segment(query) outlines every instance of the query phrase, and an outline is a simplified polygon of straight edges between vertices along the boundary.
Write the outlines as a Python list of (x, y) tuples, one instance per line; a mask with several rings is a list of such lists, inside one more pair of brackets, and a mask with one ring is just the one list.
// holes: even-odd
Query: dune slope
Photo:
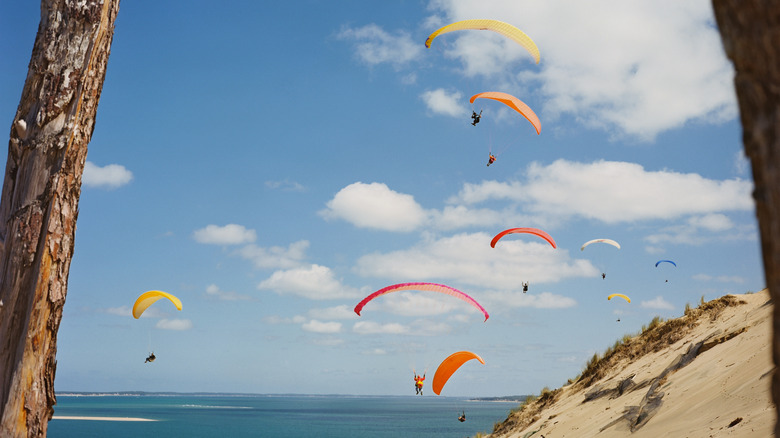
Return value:
[(769, 391), (773, 366), (770, 350), (772, 305), (767, 289), (755, 294), (728, 295), (688, 310), (683, 317), (663, 322), (655, 321), (641, 334), (618, 343), (597, 360), (592, 360), (577, 380), (561, 388), (547, 392), (510, 415), (505, 422), (497, 424), (490, 438), (626, 437), (771, 437), (776, 415)]

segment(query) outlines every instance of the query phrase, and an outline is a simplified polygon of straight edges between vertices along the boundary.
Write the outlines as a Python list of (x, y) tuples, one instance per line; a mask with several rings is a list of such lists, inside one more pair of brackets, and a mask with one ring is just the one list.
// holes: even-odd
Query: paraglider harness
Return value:
[(475, 111), (472, 112), (472, 116), (471, 117), (473, 120), (472, 125), (475, 126), (480, 120), (482, 112), (482, 109), (478, 115)]
[(523, 289), (523, 293), (526, 293), (528, 290), (528, 282), (524, 282), (523, 284), (522, 282)]
[(414, 373), (414, 377), (416, 394), (423, 395), (423, 382), (425, 379), (425, 373), (421, 376), (417, 375), (415, 371)]
[(460, 422), (464, 422), (466, 420), (465, 411), (463, 411), (463, 412), (458, 418), (458, 419)]
[(153, 352), (146, 358), (145, 363), (154, 362), (154, 361), (156, 358), (156, 357)]
[(493, 153), (489, 154), (489, 160), (487, 164), (487, 166), (490, 166), (494, 161), (495, 163), (496, 157), (492, 154)]

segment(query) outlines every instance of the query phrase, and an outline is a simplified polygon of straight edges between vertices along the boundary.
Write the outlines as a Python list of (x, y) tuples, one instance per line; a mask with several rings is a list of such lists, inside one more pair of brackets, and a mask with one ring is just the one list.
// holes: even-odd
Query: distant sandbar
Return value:
[(126, 421), (130, 422), (157, 421), (153, 419), (140, 418), (126, 417), (100, 417), (78, 416), (58, 416), (56, 415), (51, 419), (56, 420), (83, 420), (106, 421)]

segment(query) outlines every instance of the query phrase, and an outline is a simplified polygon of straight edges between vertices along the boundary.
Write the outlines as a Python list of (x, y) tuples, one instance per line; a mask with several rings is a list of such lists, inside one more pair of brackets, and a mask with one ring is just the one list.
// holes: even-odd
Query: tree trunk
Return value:
[[(780, 303), (780, 3), (768, 0), (713, 0), (713, 7), (727, 56), (733, 61), (736, 70), (735, 85), (740, 109), (745, 153), (751, 159), (755, 188), (753, 194), (759, 226), (765, 275), (768, 288), (774, 303), (772, 349), (774, 368), (771, 389), (776, 411), (780, 419), (780, 308), (775, 304)], [(780, 423), (776, 422), (775, 435), (780, 436)]]
[(66, 295), (68, 274), (73, 251), (82, 173), (92, 132), (112, 41), (119, 0), (42, 0), (40, 22), (19, 107), (12, 123), (6, 169), (0, 200), (0, 437), (44, 436), (56, 402), (54, 390), (56, 339)]

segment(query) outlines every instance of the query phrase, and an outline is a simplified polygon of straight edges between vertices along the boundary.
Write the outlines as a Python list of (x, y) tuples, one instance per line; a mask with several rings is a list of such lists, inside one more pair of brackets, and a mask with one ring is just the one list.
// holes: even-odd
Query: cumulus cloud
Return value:
[(301, 240), (290, 244), (286, 247), (276, 246), (265, 248), (252, 244), (242, 247), (238, 252), (243, 258), (251, 261), (255, 267), (269, 269), (269, 268), (286, 269), (296, 267), (301, 265), (306, 256), (306, 251), (310, 244), (308, 240)]
[[(450, 203), (462, 202), (467, 204), (492, 200), (508, 200), (525, 203), (529, 213), (543, 214), (549, 217), (579, 217), (598, 220), (607, 223), (629, 222), (638, 220), (678, 218), (685, 215), (708, 214), (725, 211), (747, 211), (753, 209), (753, 202), (751, 197), (752, 183), (741, 179), (717, 180), (708, 179), (694, 173), (679, 173), (668, 170), (650, 171), (637, 163), (606, 161), (582, 163), (559, 159), (549, 165), (531, 163), (526, 172), (527, 182), (514, 182), (504, 183), (489, 181), (479, 184), (466, 184), (457, 197), (450, 198)], [(708, 221), (713, 225), (719, 221), (723, 224), (723, 218), (711, 217)]]
[(567, 278), (592, 276), (598, 274), (597, 269), (584, 259), (571, 259), (567, 250), (554, 250), (545, 242), (538, 239), (522, 239), (502, 241), (495, 249), (486, 244), (493, 237), (484, 233), (463, 233), (452, 236), (427, 240), (409, 249), (363, 255), (356, 263), (356, 272), (363, 276), (383, 278), (411, 278), (429, 281), (445, 278), (454, 283), (475, 286), (480, 288), (505, 290), (517, 288), (519, 279), (532, 282), (556, 282)]
[(349, 222), (358, 227), (404, 232), (412, 231), (423, 225), (427, 219), (427, 213), (414, 199), (411, 195), (395, 192), (382, 183), (368, 183), (356, 182), (340, 190), (327, 204), (327, 208), (318, 213), (326, 219), (340, 219)]
[(334, 275), (331, 269), (324, 266), (313, 264), (307, 267), (302, 267), (285, 270), (276, 271), (267, 279), (258, 284), (258, 290), (270, 290), (282, 295), (294, 295), (313, 300), (324, 300), (348, 298), (355, 298), (361, 295), (360, 291), (354, 288), (343, 285)]
[(302, 329), (309, 332), (320, 333), (326, 333), (330, 334), (337, 333), (341, 332), (342, 324), (338, 322), (323, 322), (316, 320), (312, 320), (302, 324)]
[(103, 167), (100, 167), (89, 161), (85, 163), (82, 179), (82, 184), (87, 187), (106, 188), (113, 189), (127, 184), (133, 180), (133, 174), (122, 165), (114, 164), (110, 164)]
[(413, 39), (407, 31), (399, 31), (392, 33), (386, 31), (376, 24), (370, 24), (357, 28), (344, 28), (338, 33), (337, 38), (354, 42), (355, 53), (358, 59), (370, 66), (387, 63), (399, 68), (419, 58), (423, 51), (423, 45)]
[(459, 92), (450, 92), (439, 87), (438, 89), (426, 91), (420, 96), (430, 111), (436, 114), (440, 114), (455, 117), (463, 117), (468, 114), (468, 110), (465, 106), (461, 105), (463, 95)]
[(642, 301), (640, 304), (641, 307), (650, 309), (663, 310), (674, 310), (674, 306), (670, 303), (660, 296), (655, 297), (657, 298), (647, 301)]
[(190, 330), (193, 326), (192, 322), (188, 319), (162, 319), (157, 322), (158, 323), (154, 326), (159, 329), (181, 331), (186, 330)]
[(576, 2), (561, 0), (527, 3), (505, 0), (482, 2), (466, 0), (438, 0), (432, 3), (435, 19), (429, 19), (431, 32), (443, 21), (448, 22), (476, 17), (498, 17), (517, 26), (540, 44), (542, 62), (538, 66), (518, 44), (491, 32), (465, 32), (448, 34), (436, 40), (447, 56), (461, 63), (464, 75), (489, 77), (508, 91), (538, 90), (534, 98), (548, 116), (569, 115), (588, 125), (650, 142), (660, 132), (680, 127), (691, 121), (717, 123), (734, 118), (737, 113), (736, 100), (732, 82), (733, 68), (725, 57), (710, 3), (705, 0), (681, 2), (673, 0), (622, 2), (603, 0)]
[(255, 230), (247, 229), (244, 226), (235, 224), (230, 224), (223, 226), (209, 225), (204, 228), (197, 230), (193, 233), (193, 237), (198, 243), (222, 245), (233, 245), (254, 242), (256, 238), (256, 234)]

